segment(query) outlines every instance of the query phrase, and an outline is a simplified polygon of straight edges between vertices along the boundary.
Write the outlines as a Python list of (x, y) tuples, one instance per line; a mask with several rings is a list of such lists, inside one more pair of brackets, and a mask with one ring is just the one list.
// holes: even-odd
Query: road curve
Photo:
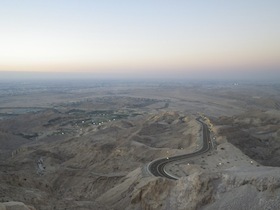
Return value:
[(164, 177), (175, 180), (177, 180), (177, 178), (176, 177), (166, 173), (164, 169), (167, 164), (181, 160), (193, 157), (199, 155), (200, 155), (210, 150), (212, 146), (210, 137), (208, 127), (200, 118), (195, 119), (202, 124), (203, 142), (203, 147), (199, 150), (193, 153), (169, 157), (169, 159), (164, 158), (155, 160), (150, 163), (149, 164), (147, 168), (150, 173), (155, 176), (159, 176)]

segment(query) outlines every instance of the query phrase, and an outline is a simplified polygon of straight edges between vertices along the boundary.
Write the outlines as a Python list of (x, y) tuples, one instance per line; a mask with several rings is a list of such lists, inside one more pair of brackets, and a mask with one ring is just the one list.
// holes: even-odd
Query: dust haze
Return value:
[[(223, 209), (279, 209), (280, 199), (280, 84), (276, 82), (264, 82), (249, 80), (185, 80), (167, 79), (163, 80), (95, 79), (79, 80), (72, 75), (65, 80), (60, 76), (53, 80), (38, 80), (35, 74), (34, 79), (24, 80), (6, 74), (6, 80), (3, 76), (0, 85), (0, 209), (8, 208), (8, 204), (23, 209), (38, 209), (42, 210), (53, 209), (151, 209), (155, 210), (166, 209), (202, 209), (206, 210)], [(177, 180), (155, 175), (149, 167), (151, 162), (160, 159), (165, 160), (164, 172)], [(209, 131), (209, 150), (198, 154), (205, 143), (205, 134), (203, 124)], [(188, 158), (172, 161), (172, 157), (189, 154)]]
[(228, 81), (232, 82), (239, 81), (255, 83), (255, 82), (278, 83), (280, 76), (279, 68), (273, 67), (264, 69), (262, 68), (228, 68), (224, 69), (218, 68), (213, 69), (209, 68), (205, 69), (201, 68), (177, 69), (164, 69), (166, 70), (152, 68), (150, 69), (113, 69), (109, 69), (95, 73), (81, 69), (76, 71), (56, 71), (52, 72), (46, 71), (36, 71), (38, 72), (30, 71), (0, 71), (0, 82), (13, 81), (43, 81), (48, 82), (58, 80), (63, 82), (71, 80), (78, 81), (85, 80), (89, 81), (98, 80), (106, 80), (104, 81), (113, 80), (138, 81), (156, 81), (160, 83), (163, 81), (173, 81), (175, 84), (179, 81), (187, 82), (200, 81), (214, 81), (218, 82), (223, 81)]

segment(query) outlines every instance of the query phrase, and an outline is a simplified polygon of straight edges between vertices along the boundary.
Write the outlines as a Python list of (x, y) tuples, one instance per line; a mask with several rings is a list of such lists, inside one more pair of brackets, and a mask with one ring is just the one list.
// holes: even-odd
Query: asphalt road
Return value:
[(176, 176), (171, 176), (165, 172), (164, 167), (168, 164), (190, 158), (195, 156), (200, 155), (208, 151), (212, 148), (211, 140), (210, 138), (208, 126), (200, 119), (202, 118), (197, 118), (196, 120), (202, 124), (203, 140), (203, 147), (199, 150), (193, 153), (186, 154), (182, 155), (174, 156), (168, 158), (158, 159), (151, 162), (148, 166), (148, 168), (149, 172), (155, 176), (159, 176), (164, 177), (175, 180), (177, 179)]

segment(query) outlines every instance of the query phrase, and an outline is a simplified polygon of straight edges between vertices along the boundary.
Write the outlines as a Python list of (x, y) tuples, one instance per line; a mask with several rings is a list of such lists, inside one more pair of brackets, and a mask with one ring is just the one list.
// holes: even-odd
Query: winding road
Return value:
[(201, 149), (193, 153), (169, 157), (168, 159), (166, 158), (158, 159), (151, 162), (147, 167), (148, 170), (152, 175), (157, 176), (165, 177), (171, 179), (175, 180), (179, 179), (175, 176), (171, 176), (173, 175), (166, 173), (165, 169), (164, 171), (166, 165), (168, 164), (190, 158), (195, 156), (200, 155), (208, 151), (212, 148), (212, 145), (209, 132), (208, 127), (200, 118), (195, 119), (202, 124), (203, 141), (203, 145)]

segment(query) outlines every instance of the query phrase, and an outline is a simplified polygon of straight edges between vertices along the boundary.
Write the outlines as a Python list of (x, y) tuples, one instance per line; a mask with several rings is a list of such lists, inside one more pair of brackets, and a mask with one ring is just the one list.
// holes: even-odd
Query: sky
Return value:
[(50, 0), (46, 1), (34, 0), (0, 0), (0, 71), (6, 75), (20, 75), (24, 72), (41, 72), (82, 74), (109, 75), (122, 76), (126, 75), (137, 76), (150, 75), (168, 77), (241, 77), (245, 75), (255, 77), (280, 78), (280, 0), (137, 0)]

